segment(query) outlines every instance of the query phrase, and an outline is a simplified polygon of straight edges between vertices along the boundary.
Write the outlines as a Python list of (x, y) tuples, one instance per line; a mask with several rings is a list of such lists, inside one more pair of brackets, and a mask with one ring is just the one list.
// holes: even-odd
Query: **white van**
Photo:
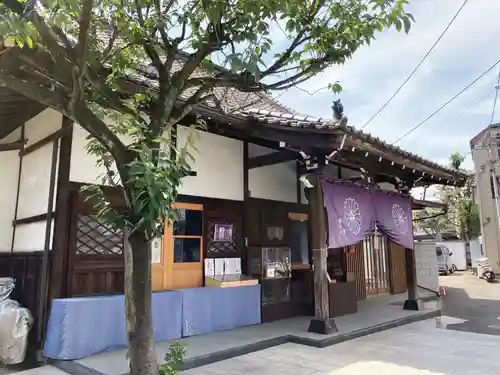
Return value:
[(436, 251), (437, 261), (438, 273), (441, 275), (446, 275), (450, 274), (454, 272), (454, 268), (451, 262), (451, 258), (450, 258), (453, 254), (446, 246), (442, 245), (436, 245)]

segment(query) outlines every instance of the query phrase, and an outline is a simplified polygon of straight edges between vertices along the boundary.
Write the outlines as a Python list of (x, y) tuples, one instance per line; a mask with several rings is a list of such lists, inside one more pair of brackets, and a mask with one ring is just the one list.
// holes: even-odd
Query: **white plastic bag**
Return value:
[(14, 280), (10, 278), (0, 278), (0, 363), (7, 364), (15, 364), (23, 362), (26, 353), (28, 337), (29, 332), (33, 323), (33, 319), (31, 314), (28, 309), (24, 308), (17, 302), (8, 298), (14, 287)]
[(13, 290), (15, 286), (15, 281), (13, 278), (7, 277), (0, 277), (0, 301), (6, 300), (9, 297)]

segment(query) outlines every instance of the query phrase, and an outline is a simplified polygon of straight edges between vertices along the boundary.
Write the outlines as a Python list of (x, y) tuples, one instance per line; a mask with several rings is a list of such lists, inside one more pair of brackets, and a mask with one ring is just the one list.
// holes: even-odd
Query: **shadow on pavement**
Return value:
[(446, 294), (442, 299), (442, 315), (448, 316), (466, 321), (462, 323), (454, 323), (446, 325), (446, 329), (495, 335), (500, 335), (500, 301), (492, 299), (483, 299), (471, 298), (463, 289), (446, 286)]

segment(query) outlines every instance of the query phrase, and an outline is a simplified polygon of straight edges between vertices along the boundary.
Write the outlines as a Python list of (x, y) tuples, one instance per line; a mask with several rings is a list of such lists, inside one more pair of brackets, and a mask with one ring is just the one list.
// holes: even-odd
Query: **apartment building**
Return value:
[(500, 122), (489, 126), (471, 139), (470, 144), (472, 157), (475, 169), (475, 187), (474, 196), (479, 208), (483, 251), (490, 261), (495, 273), (500, 273), (500, 200), (497, 187), (500, 183)]

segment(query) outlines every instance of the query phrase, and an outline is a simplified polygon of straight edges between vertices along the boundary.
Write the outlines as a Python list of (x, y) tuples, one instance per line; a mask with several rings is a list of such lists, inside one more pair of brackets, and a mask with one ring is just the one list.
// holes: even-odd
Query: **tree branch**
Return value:
[(3, 4), (13, 12), (27, 19), (32, 22), (41, 37), (44, 41), (46, 46), (56, 61), (67, 69), (71, 69), (68, 59), (68, 51), (66, 51), (59, 45), (57, 35), (45, 22), (43, 18), (38, 14), (32, 3), (27, 4), (21, 3), (17, 0), (4, 0)]
[(92, 14), (93, 0), (84, 0), (82, 9), (79, 20), (79, 27), (78, 40), (76, 48), (75, 62), (76, 64), (73, 68), (72, 72), (73, 74), (73, 87), (72, 94), (70, 98), (70, 108), (72, 109), (79, 105), (84, 98), (85, 84), (84, 79), (87, 68), (87, 64), (86, 60), (88, 47), (88, 36)]
[(184, 103), (175, 115), (170, 116), (168, 123), (171, 126), (176, 124), (194, 110), (196, 109), (196, 107), (204, 103), (210, 99), (216, 97), (212, 94), (208, 94), (210, 95), (203, 96), (211, 87), (201, 87), (187, 100)]
[(112, 34), (108, 42), (107, 46), (103, 52), (101, 60), (101, 64), (102, 64), (108, 59), (112, 52), (114, 44), (118, 36), (118, 30), (116, 26), (115, 27), (114, 25)]
[[(304, 27), (297, 35), (288, 48), (280, 57), (278, 60), (273, 63), (270, 68), (261, 73), (261, 77), (264, 77), (274, 73), (282, 67), (290, 58), (295, 49), (302, 44), (307, 41), (310, 37), (304, 35), (307, 33), (308, 29)], [(325, 4), (325, 0), (319, 1), (314, 1), (311, 7), (309, 17), (306, 18), (311, 22), (312, 22), (319, 11), (323, 6)]]
[[(162, 71), (164, 66), (157, 52), (152, 44), (151, 45), (151, 40), (148, 38), (143, 40), (142, 44), (145, 51), (148, 56), (151, 60), (154, 67), (158, 70), (158, 74), (161, 74), (161, 69)], [(137, 17), (138, 21), (142, 28), (147, 29), (146, 24), (142, 12), (142, 8), (138, 0), (133, 0), (136, 8)]]
[(116, 162), (117, 167), (119, 170), (123, 169), (124, 165), (128, 163), (126, 148), (120, 139), (112, 132), (104, 121), (99, 118), (88, 108), (84, 102), (80, 102), (73, 109), (70, 117), (78, 123), (106, 148), (107, 151), (112, 155)]

